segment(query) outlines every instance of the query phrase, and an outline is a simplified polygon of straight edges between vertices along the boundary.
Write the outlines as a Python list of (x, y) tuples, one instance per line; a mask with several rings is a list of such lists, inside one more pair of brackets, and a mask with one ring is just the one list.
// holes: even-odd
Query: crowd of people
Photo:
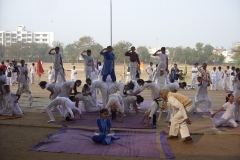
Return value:
[[(197, 89), (194, 101), (193, 100), (177, 92), (180, 88), (184, 89), (188, 86), (184, 79), (183, 71), (178, 69), (176, 63), (169, 71), (168, 64), (168, 56), (164, 47), (154, 53), (153, 56), (159, 56), (159, 62), (154, 69), (151, 61), (149, 66), (145, 69), (149, 77), (146, 81), (141, 78), (140, 62), (134, 46), (124, 54), (129, 57), (130, 62), (129, 66), (130, 70), (130, 80), (125, 83), (121, 82), (117, 82), (115, 71), (115, 55), (111, 46), (109, 46), (98, 53), (104, 58), (103, 67), (99, 61), (97, 67), (95, 66), (94, 59), (91, 55), (91, 50), (82, 51), (80, 54), (84, 60), (84, 67), (85, 77), (84, 81), (76, 79), (77, 71), (74, 65), (71, 71), (71, 76), (70, 80), (66, 80), (62, 57), (59, 46), (50, 50), (48, 54), (55, 57), (53, 67), (50, 67), (48, 73), (48, 82), (42, 80), (38, 85), (43, 89), (47, 89), (50, 93), (49, 98), (51, 101), (46, 107), (46, 111), (50, 118), (49, 122), (56, 122), (52, 112), (53, 110), (57, 110), (63, 118), (65, 116), (67, 121), (74, 121), (75, 112), (78, 112), (80, 120), (82, 117), (82, 112), (79, 107), (79, 101), (82, 101), (82, 105), (85, 109), (87, 113), (92, 112), (100, 112), (100, 117), (97, 121), (99, 131), (95, 133), (93, 140), (98, 143), (108, 144), (113, 140), (118, 139), (110, 129), (111, 125), (111, 121), (107, 120), (110, 113), (113, 120), (123, 122), (125, 116), (129, 114), (130, 110), (134, 110), (138, 114), (138, 110), (141, 109), (141, 103), (145, 100), (141, 93), (146, 88), (150, 89), (152, 102), (150, 107), (143, 116), (142, 122), (145, 126), (149, 126), (152, 118), (154, 125), (156, 122), (156, 113), (163, 110), (169, 112), (166, 120), (169, 124), (170, 130), (168, 139), (177, 139), (179, 131), (183, 139), (184, 137), (184, 142), (193, 142), (188, 129), (187, 124), (192, 124), (189, 117), (192, 113), (197, 111), (198, 104), (203, 104), (211, 114), (212, 122), (215, 127), (226, 126), (236, 127), (240, 119), (240, 109), (239, 105), (240, 93), (240, 75), (239, 68), (234, 68), (222, 71), (220, 66), (217, 72), (215, 66), (212, 71), (207, 70), (206, 62), (199, 66), (197, 62), (192, 69), (192, 82), (189, 88)], [(34, 83), (34, 79), (36, 68), (34, 62), (28, 69), (24, 60), (20, 60), (20, 65), (15, 61), (3, 63), (0, 67), (0, 83), (1, 87), (0, 106), (0, 114), (5, 115), (17, 115), (22, 116), (22, 112), (18, 101), (22, 93), (26, 93), (29, 99), (30, 107), (32, 106), (33, 97), (29, 87), (29, 83)], [(210, 85), (212, 90), (217, 90), (220, 82), (223, 90), (227, 90), (229, 85), (230, 94), (227, 95), (226, 104), (216, 112), (213, 111), (211, 99), (209, 98), (207, 87)], [(224, 109), (226, 110), (219, 121), (213, 116)], [(11, 92), (10, 87), (13, 83), (18, 84), (18, 89), (16, 93)], [(99, 91), (100, 89), (103, 105), (99, 105), (97, 102)], [(117, 118), (117, 113), (119, 113), (120, 118)], [(80, 92), (78, 89), (82, 84)], [(230, 84), (227, 80), (228, 76)]]

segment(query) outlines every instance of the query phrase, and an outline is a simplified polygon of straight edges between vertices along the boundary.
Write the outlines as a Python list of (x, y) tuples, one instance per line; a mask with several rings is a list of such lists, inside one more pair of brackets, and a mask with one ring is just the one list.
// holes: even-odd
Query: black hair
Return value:
[(144, 79), (139, 79), (138, 78), (137, 83), (143, 83), (144, 85), (145, 81), (147, 83), (151, 83), (153, 82), (149, 80), (147, 81), (142, 80)]
[(221, 66), (219, 66), (218, 69), (221, 69)]
[(235, 75), (233, 71), (231, 74), (231, 75)]
[(186, 82), (185, 82), (180, 83), (183, 84), (186, 88), (187, 84)]
[(165, 47), (161, 47), (161, 50), (166, 50), (166, 48)]
[(72, 102), (73, 101), (75, 100), (75, 96), (69, 96), (69, 98)]
[(234, 70), (238, 73), (240, 69), (238, 68), (237, 68)]
[(201, 78), (203, 77), (199, 76), (196, 78), (200, 78), (203, 79)]
[(158, 64), (156, 64), (156, 67), (158, 67)]
[(143, 102), (144, 100), (144, 98), (140, 95), (135, 96), (137, 97), (137, 101), (136, 99), (137, 103), (138, 104), (139, 104)]
[(88, 77), (86, 80), (87, 83), (87, 81), (91, 81), (90, 77), (89, 79)]
[(42, 81), (38, 84), (41, 86), (44, 86), (45, 87), (47, 83), (46, 81)]
[(153, 64), (153, 62), (150, 62), (150, 64)]
[(76, 80), (74, 86), (73, 91), (74, 89), (74, 95), (78, 94), (77, 93), (77, 83), (82, 83), (81, 80)]
[(65, 117), (65, 120), (68, 121), (73, 121), (73, 119), (71, 119), (71, 117), (70, 113), (68, 113), (69, 115)]
[(134, 89), (134, 84), (131, 80), (127, 85), (128, 85), (130, 89)]
[(108, 109), (104, 108), (100, 110), (100, 114), (102, 114), (106, 112), (109, 113)]
[(226, 67), (229, 68), (229, 66)]
[(89, 49), (88, 48), (87, 53), (91, 53), (91, 50)]
[(101, 65), (101, 62), (98, 62), (98, 65)]
[(230, 101), (229, 100), (229, 97), (233, 95), (234, 94), (229, 93), (231, 94), (228, 94), (226, 98), (226, 102)]
[(57, 47), (54, 48), (60, 50), (60, 49), (61, 48), (57, 46)]
[(83, 88), (84, 87), (85, 88), (89, 88), (89, 85), (88, 84), (84, 84)]
[(0, 71), (4, 72), (4, 69), (2, 68), (0, 68)]
[(4, 89), (11, 86), (8, 85), (4, 85)]

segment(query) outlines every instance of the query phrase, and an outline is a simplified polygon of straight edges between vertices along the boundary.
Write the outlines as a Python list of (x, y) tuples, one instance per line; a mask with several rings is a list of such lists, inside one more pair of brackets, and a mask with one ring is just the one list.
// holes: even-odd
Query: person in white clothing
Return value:
[(208, 92), (207, 94), (205, 87), (206, 89), (208, 84), (207, 83), (203, 83), (202, 77), (197, 77), (198, 84), (198, 88), (197, 92), (195, 96), (195, 106), (197, 107), (201, 104), (202, 104), (206, 107), (207, 107), (209, 112), (212, 114), (213, 112), (212, 108), (212, 104), (211, 100), (208, 95)]
[(91, 79), (87, 79), (86, 82), (87, 84), (91, 86), (90, 92), (93, 94), (95, 91), (96, 93), (96, 89), (100, 89), (102, 97), (103, 105), (103, 107), (105, 107), (108, 101), (108, 87), (106, 83), (107, 82), (105, 82), (98, 80), (94, 80), (92, 81)]
[[(72, 108), (74, 108), (74, 103), (72, 103), (72, 102), (69, 98), (63, 97), (57, 97), (57, 98), (51, 101), (46, 107), (46, 111), (49, 117), (50, 117), (50, 121), (49, 119), (48, 123), (53, 122), (55, 122), (55, 118), (54, 118), (52, 113), (51, 110), (53, 108), (57, 108), (58, 110), (58, 106), (61, 105), (62, 109), (64, 112), (59, 112), (63, 114), (65, 112), (65, 110), (71, 115), (70, 119), (74, 120), (74, 115), (72, 111)], [(81, 117), (81, 111), (79, 112), (80, 114), (80, 119)]]
[(75, 103), (75, 107), (79, 108), (78, 107), (79, 105), (79, 101), (82, 101), (82, 104), (86, 111), (87, 112), (89, 113), (94, 112), (99, 112), (100, 108), (99, 107), (95, 107), (93, 106), (93, 102), (91, 96), (89, 95), (85, 95), (78, 93), (80, 94), (75, 95), (75, 101), (76, 99)]
[(161, 87), (159, 88), (163, 88), (167, 85), (166, 80), (166, 74), (165, 76), (164, 71), (165, 70), (161, 69), (159, 71), (159, 76), (157, 78), (157, 82), (156, 80), (157, 84), (158, 85)]
[(195, 88), (197, 79), (198, 71), (197, 67), (198, 67), (197, 63), (195, 63), (193, 68), (192, 69), (192, 83), (191, 88), (194, 89)]
[(216, 83), (216, 90), (218, 90), (218, 86), (220, 82), (220, 85), (222, 85), (223, 73), (224, 75), (223, 71), (222, 71), (220, 66), (219, 65), (217, 73), (215, 74), (217, 74)]
[(227, 90), (227, 79), (228, 75), (227, 70), (225, 70), (222, 77), (222, 88), (223, 90)]
[(2, 68), (0, 68), (0, 111), (5, 105), (5, 100), (2, 95), (5, 93), (4, 85), (8, 84), (7, 83), (7, 78), (5, 74), (4, 73), (4, 69)]
[(32, 64), (29, 69), (30, 73), (30, 80), (31, 84), (34, 84), (35, 80), (36, 68), (35, 63), (32, 63)]
[(217, 89), (216, 84), (217, 86), (217, 74), (216, 67), (213, 67), (213, 72), (212, 70), (210, 77), (211, 75), (212, 81), (211, 90), (216, 90)]
[(151, 61), (150, 64), (145, 70), (147, 72), (148, 76), (148, 80), (151, 81), (152, 81), (153, 77), (153, 66), (152, 68), (153, 63)]
[(110, 84), (108, 88), (108, 92), (109, 96), (111, 94), (117, 93), (115, 92), (120, 91), (120, 94), (123, 98), (124, 94), (123, 96), (124, 86), (125, 85), (121, 82), (116, 82), (112, 83), (111, 86)]
[(233, 94), (235, 98), (235, 111), (234, 115), (235, 113), (235, 118), (236, 122), (239, 122), (240, 120), (240, 103), (239, 98), (240, 100), (239, 96), (240, 98), (240, 73), (239, 71), (235, 77), (234, 82), (234, 89)]
[(235, 77), (235, 73), (233, 71), (230, 76), (230, 84), (229, 88), (230, 92), (233, 92), (234, 90), (234, 85)]
[[(224, 126), (237, 127), (238, 125), (234, 120), (235, 117), (234, 116), (235, 107), (234, 102), (234, 98), (233, 94), (228, 94), (228, 96), (226, 98), (226, 102), (219, 110), (212, 114), (212, 121), (214, 126), (217, 127)], [(227, 109), (226, 110), (219, 120), (216, 120), (216, 118), (214, 118), (214, 114), (215, 115), (219, 112), (223, 110), (223, 109)]]
[(161, 49), (156, 51), (153, 55), (154, 56), (159, 56), (159, 63), (157, 67), (157, 73), (153, 78), (153, 80), (154, 82), (159, 75), (159, 71), (162, 70), (163, 70), (165, 74), (164, 75), (166, 79), (167, 77), (167, 73), (164, 71), (168, 71), (168, 55), (166, 53), (166, 49), (167, 48), (163, 47)]
[[(61, 93), (63, 97), (69, 97), (71, 95), (75, 95), (79, 92), (77, 92), (77, 87), (80, 87), (82, 82), (80, 81), (82, 80), (77, 80), (75, 81), (65, 81), (61, 86)], [(74, 93), (71, 92), (74, 91)]]
[(179, 111), (173, 116), (173, 117), (171, 120), (169, 135), (168, 139), (178, 139), (178, 133), (180, 130), (181, 137), (184, 138), (183, 142), (192, 142), (192, 138), (191, 137), (188, 129), (187, 124), (191, 124), (191, 122), (188, 117), (189, 117), (196, 108), (192, 100), (182, 94), (169, 92), (169, 90), (164, 88), (160, 90), (160, 96), (163, 100), (163, 105), (168, 102), (173, 107)]
[(98, 62), (98, 72), (99, 70), (98, 75), (98, 79), (101, 80), (102, 80), (101, 71), (102, 73), (102, 69), (103, 65), (102, 67), (101, 62)]
[[(91, 72), (93, 72), (95, 70), (94, 67), (95, 69), (94, 64), (94, 59), (91, 55), (91, 50), (87, 50), (87, 51), (83, 51), (80, 55), (83, 57), (84, 61), (84, 70), (86, 78), (86, 79), (89, 78), (91, 79)], [(84, 52), (88, 53), (86, 54), (84, 54)]]
[(111, 94), (110, 93), (109, 98), (107, 105), (103, 108), (105, 108), (111, 111), (112, 115), (112, 120), (116, 119), (116, 113), (117, 111), (121, 113), (121, 118), (118, 120), (116, 121), (122, 122), (124, 118), (124, 106), (123, 101), (121, 96), (117, 94)]
[(49, 96), (50, 101), (51, 100), (55, 100), (54, 99), (59, 96), (60, 98), (61, 96), (61, 88), (59, 84), (53, 83), (48, 83), (45, 81), (41, 81), (39, 84), (39, 85), (42, 89), (46, 89), (45, 88), (49, 91), (51, 92)]
[[(63, 67), (62, 56), (60, 52), (60, 48), (58, 47), (54, 47), (56, 48), (51, 49), (48, 54), (50, 55), (54, 55), (55, 57), (54, 64), (53, 68), (54, 66), (54, 75), (55, 73), (54, 77), (55, 75), (54, 79), (54, 83), (56, 83), (58, 76), (59, 74), (60, 76), (62, 81), (65, 82), (64, 69)], [(55, 51), (55, 53), (50, 53), (53, 51)]]
[(70, 80), (72, 81), (76, 81), (77, 70), (76, 69), (74, 65), (73, 68), (74, 69), (68, 70), (66, 71), (71, 71), (70, 76)]
[(54, 81), (54, 72), (52, 68), (52, 66), (50, 66), (48, 72), (48, 78), (47, 76), (48, 80), (49, 83)]
[(141, 88), (132, 94), (130, 95), (135, 95), (135, 96), (144, 90), (144, 89), (149, 88), (151, 89), (151, 96), (152, 100), (153, 100), (159, 97), (159, 95), (160, 87), (156, 84), (150, 81), (145, 81), (142, 79), (138, 79), (140, 80), (137, 80), (139, 86), (143, 86)]
[(28, 95), (30, 106), (31, 107), (32, 107), (33, 97), (30, 90), (29, 86), (28, 71), (27, 67), (23, 64), (25, 64), (25, 61), (23, 60), (20, 61), (21, 65), (22, 66), (18, 66), (19, 74), (17, 79), (18, 83), (18, 87), (17, 94), (21, 94), (20, 95), (24, 93)]
[(7, 84), (12, 86), (12, 71), (10, 67), (8, 67), (6, 71), (6, 74), (5, 74), (7, 77)]
[(1, 111), (0, 109), (0, 113), (1, 115), (14, 116), (12, 115), (22, 116), (23, 114), (23, 113), (18, 103), (18, 101), (20, 97), (20, 95), (12, 92), (10, 91), (10, 87), (9, 85), (5, 85), (4, 87), (5, 93), (2, 95), (5, 100), (5, 105), (3, 109)]

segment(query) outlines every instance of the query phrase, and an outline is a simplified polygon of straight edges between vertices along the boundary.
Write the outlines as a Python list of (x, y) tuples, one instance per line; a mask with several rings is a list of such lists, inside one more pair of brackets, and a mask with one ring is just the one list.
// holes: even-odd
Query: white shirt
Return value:
[(168, 57), (168, 55), (161, 53), (159, 53), (159, 56), (160, 62), (165, 62), (166, 64)]
[(211, 78), (217, 78), (217, 71), (215, 70), (214, 72), (214, 69), (211, 73)]
[(223, 73), (223, 71), (219, 71), (219, 69), (216, 74), (217, 74), (217, 79), (220, 79), (218, 80), (222, 79)]
[(231, 118), (234, 119), (235, 115), (234, 117), (235, 106), (233, 102), (232, 104), (228, 102), (223, 105), (224, 110), (225, 108), (226, 110), (222, 116), (221, 118), (226, 119), (227, 120)]
[(198, 70), (196, 66), (196, 68), (194, 67), (193, 66), (192, 71), (197, 71), (196, 73), (192, 73), (192, 78), (195, 77), (197, 77), (198, 74)]
[(75, 81), (66, 81), (61, 85), (69, 88), (72, 88), (73, 89), (75, 85)]
[(77, 70), (75, 69), (76, 70), (71, 69), (71, 79), (75, 79), (76, 78)]
[(51, 54), (55, 56), (54, 63), (54, 67), (53, 65), (54, 69), (59, 69), (63, 66), (60, 64), (62, 56), (61, 53), (55, 54), (57, 53), (53, 53)]
[(152, 66), (148, 66), (146, 69), (149, 74), (153, 74), (153, 67)]
[(173, 82), (175, 83), (170, 83), (165, 87), (168, 88), (170, 92), (175, 92), (175, 90), (178, 91), (180, 87), (178, 82)]
[(34, 65), (35, 66), (31, 65), (30, 68), (30, 73), (36, 73), (36, 66)]

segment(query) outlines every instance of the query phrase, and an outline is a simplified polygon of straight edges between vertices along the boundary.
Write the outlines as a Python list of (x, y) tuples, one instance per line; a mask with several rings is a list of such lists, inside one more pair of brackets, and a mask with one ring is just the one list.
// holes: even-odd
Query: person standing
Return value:
[(110, 75), (112, 80), (112, 82), (116, 82), (115, 68), (115, 56), (113, 52), (111, 51), (113, 50), (112, 46), (108, 46), (108, 47), (103, 49), (100, 53), (103, 57), (104, 55), (104, 63), (101, 74), (102, 75), (102, 79), (105, 83), (106, 82), (107, 76)]
[(132, 80), (136, 80), (136, 76), (137, 72), (136, 74), (138, 67), (139, 66), (140, 66), (139, 56), (138, 55), (135, 51), (136, 50), (134, 46), (132, 46), (130, 50), (125, 53), (125, 56), (129, 56), (130, 60), (130, 65), (129, 63), (130, 67), (130, 79)]
[(148, 75), (148, 80), (151, 81), (153, 80), (153, 66), (152, 68), (153, 64), (154, 63), (150, 62), (150, 65), (145, 69)]
[(7, 85), (11, 85), (12, 87), (12, 71), (10, 67), (8, 67), (6, 72), (7, 80)]
[[(58, 76), (59, 75), (60, 75), (63, 82), (65, 82), (64, 70), (62, 60), (62, 56), (60, 52), (60, 48), (58, 47), (54, 47), (56, 48), (51, 49), (48, 54), (53, 55), (55, 56), (54, 65), (54, 72), (55, 74), (54, 83), (56, 83)], [(55, 51), (55, 53), (50, 53), (53, 51)]]
[(4, 70), (4, 75), (7, 69), (7, 67), (4, 63), (4, 61), (2, 61), (0, 67), (1, 68)]
[(170, 73), (171, 77), (170, 75), (170, 81), (171, 83), (175, 82), (176, 78), (177, 71), (178, 73), (179, 71), (178, 67), (177, 69), (177, 64), (174, 64), (174, 66), (171, 70), (171, 75)]
[[(94, 59), (91, 55), (91, 50), (87, 50), (87, 51), (83, 51), (81, 54), (82, 58), (83, 56), (84, 62), (84, 70), (86, 78), (86, 79), (89, 78), (91, 79), (91, 72), (94, 72), (95, 69), (94, 64)], [(88, 53), (86, 54), (84, 54), (84, 52)]]
[(223, 90), (227, 90), (227, 81), (226, 83), (228, 75), (227, 70), (225, 70), (222, 77), (222, 88)]
[(102, 67), (101, 62), (98, 62), (98, 72), (99, 70), (98, 75), (98, 79), (101, 80), (102, 78), (101, 73), (103, 65)]
[(213, 72), (212, 70), (211, 75), (212, 81), (211, 90), (216, 90), (216, 87), (217, 75), (216, 67), (213, 67)]
[(77, 70), (76, 69), (74, 65), (73, 68), (71, 70), (67, 70), (67, 71), (71, 71), (70, 78), (71, 81), (76, 81)]
[(12, 81), (13, 85), (14, 83), (18, 84), (17, 79), (19, 72), (17, 64), (17, 61), (12, 61), (13, 65), (12, 76)]
[(30, 80), (31, 84), (34, 84), (35, 78), (36, 68), (35, 63), (31, 63), (33, 64), (31, 65), (29, 71), (30, 69)]
[(223, 77), (222, 79), (224, 73), (223, 72), (222, 70), (221, 72), (221, 65), (220, 67), (219, 65), (218, 70), (216, 74), (217, 74), (216, 83), (216, 90), (218, 90), (218, 86), (220, 82), (220, 85), (222, 85), (222, 81)]
[(197, 79), (198, 71), (197, 66), (198, 68), (197, 63), (195, 63), (193, 68), (192, 69), (192, 83), (191, 88), (194, 89), (195, 89)]

